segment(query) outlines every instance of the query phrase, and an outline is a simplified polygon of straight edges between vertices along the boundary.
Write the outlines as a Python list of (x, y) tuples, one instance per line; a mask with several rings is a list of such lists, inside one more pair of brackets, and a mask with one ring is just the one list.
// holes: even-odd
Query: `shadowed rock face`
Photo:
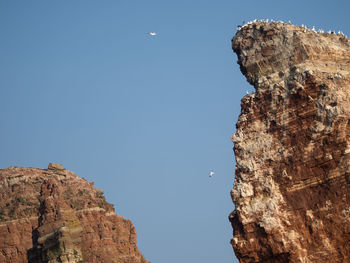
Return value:
[(231, 195), (236, 208), (229, 217), (234, 230), (234, 236), (231, 242), (237, 257), (243, 262), (350, 262), (350, 82), (350, 40), (341, 35), (331, 34), (321, 34), (301, 27), (279, 23), (256, 22), (243, 27), (238, 31), (232, 41), (233, 49), (237, 55), (241, 71), (257, 91), (242, 98), (240, 115), (236, 126), (238, 131), (232, 136), (236, 160), (235, 181)]
[(0, 262), (46, 262), (50, 263), (59, 262), (89, 262), (134, 263), (148, 263), (138, 250), (136, 244), (136, 232), (131, 222), (115, 214), (113, 206), (105, 201), (102, 191), (94, 188), (92, 183), (78, 177), (72, 172), (65, 170), (62, 165), (50, 164), (48, 169), (43, 169), (16, 167), (12, 167), (0, 170)]

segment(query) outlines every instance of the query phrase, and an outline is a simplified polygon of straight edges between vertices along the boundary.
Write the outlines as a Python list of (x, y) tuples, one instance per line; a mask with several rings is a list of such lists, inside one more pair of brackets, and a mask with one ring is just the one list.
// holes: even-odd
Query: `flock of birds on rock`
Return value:
[[(271, 18), (269, 22), (269, 19), (261, 20), (254, 19), (253, 21), (250, 21), (246, 23), (243, 20), (243, 25), (241, 25), (237, 26), (237, 31), (241, 30), (242, 29), (247, 26), (256, 22), (264, 22), (269, 23), (267, 22), (276, 23), (281, 23), (286, 24), (286, 23), (280, 20), (281, 21), (275, 21), (272, 19)], [(306, 25), (302, 24), (301, 27), (303, 28), (303, 32), (305, 33), (308, 31), (312, 31), (316, 33), (324, 34), (326, 32), (320, 28), (317, 32), (314, 26), (310, 30)], [(159, 34), (156, 32), (148, 32), (147, 34), (152, 37), (156, 36)], [(347, 37), (342, 31), (338, 31), (337, 35), (341, 35), (342, 36)], [(211, 177), (215, 174), (212, 170), (208, 173), (209, 177)], [(327, 34), (336, 34), (336, 32), (334, 31), (328, 31)], [(246, 89), (246, 94), (249, 95), (249, 91), (247, 90)], [(287, 23), (291, 25), (293, 23), (290, 21)]]
[[(324, 33), (331, 34), (335, 34), (347, 37), (342, 31), (338, 31), (338, 33), (337, 33), (334, 31), (328, 30), (330, 31), (326, 32), (322, 29), (316, 30), (314, 26), (311, 29), (306, 26), (307, 25), (302, 24), (301, 27), (303, 28), (303, 32), (305, 33), (308, 31), (312, 31), (315, 33), (326, 34)], [(277, 23), (277, 24), (279, 23), (288, 24), (281, 20), (277, 21), (275, 21), (272, 19), (268, 20), (270, 19), (260, 20), (255, 19), (246, 23), (243, 20), (243, 24), (237, 26), (237, 31), (238, 31), (249, 25), (250, 25), (256, 22)], [(146, 33), (152, 37), (159, 35), (155, 32), (148, 32), (149, 33)], [(290, 21), (287, 23), (291, 25), (293, 23)]]
[[(308, 28), (306, 25), (302, 24), (301, 26), (304, 30), (302, 31), (305, 33), (308, 31), (312, 31), (315, 33), (326, 34), (324, 33), (331, 34), (335, 34), (347, 37), (342, 31), (338, 31), (338, 33), (337, 33), (334, 31), (328, 30), (330, 31), (326, 32), (323, 30), (322, 29), (316, 30), (314, 26), (313, 25), (312, 29)], [(260, 20), (255, 19), (246, 23), (243, 20), (243, 25), (238, 25), (237, 27), (237, 31), (238, 31), (249, 25), (250, 25), (256, 22), (276, 23), (277, 24), (279, 23), (288, 24), (280, 20), (279, 21), (275, 21), (272, 19), (268, 20), (270, 19)], [(287, 23), (290, 24), (292, 24), (291, 20)]]
[[(256, 22), (264, 22), (269, 23), (267, 22), (274, 23), (281, 23), (286, 24), (286, 23), (280, 20), (281, 21), (275, 21), (272, 19), (271, 18), (269, 22), (269, 19), (261, 20), (254, 19), (253, 21), (250, 21), (246, 23), (243, 20), (243, 25), (241, 25), (237, 26), (237, 31), (238, 31), (249, 25), (250, 25)], [(316, 33), (324, 34), (326, 32), (320, 28), (317, 32), (314, 26), (310, 30), (306, 25), (302, 24), (301, 27), (303, 28), (303, 32), (305, 33), (308, 31), (312, 31)], [(159, 34), (156, 32), (148, 32), (147, 34), (152, 37), (156, 36)], [(347, 37), (342, 31), (338, 31), (337, 35), (341, 35), (342, 36)], [(215, 174), (212, 170), (208, 173), (209, 177), (211, 177)], [(328, 31), (327, 34), (336, 34), (336, 32), (334, 31)], [(247, 90), (246, 89), (246, 94), (249, 95), (249, 91)], [(291, 25), (293, 23), (290, 21), (287, 23)]]
[[(301, 27), (303, 28), (303, 32), (305, 33), (308, 31), (312, 31), (315, 33), (326, 34), (324, 33), (331, 34), (335, 34), (347, 37), (342, 31), (338, 31), (338, 33), (337, 33), (334, 31), (328, 30), (330, 31), (326, 32), (322, 29), (316, 30), (314, 26), (311, 29), (306, 26), (307, 25), (302, 24)], [(249, 25), (250, 25), (256, 22), (277, 23), (277, 24), (279, 23), (288, 24), (281, 20), (277, 21), (275, 21), (272, 19), (268, 19), (262, 20), (264, 19), (259, 20), (255, 19), (246, 23), (243, 20), (243, 24), (237, 26), (237, 31), (238, 31)], [(158, 35), (158, 33), (154, 32), (148, 32), (147, 34), (153, 37)], [(287, 23), (291, 25), (293, 23), (290, 21)]]

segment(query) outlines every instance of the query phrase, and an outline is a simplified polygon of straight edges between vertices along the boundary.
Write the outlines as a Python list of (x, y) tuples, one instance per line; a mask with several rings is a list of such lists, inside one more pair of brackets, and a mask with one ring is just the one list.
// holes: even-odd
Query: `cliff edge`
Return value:
[(241, 101), (241, 112), (236, 127), (236, 133), (232, 136), (236, 160), (235, 181), (231, 196), (236, 208), (229, 216), (234, 232), (231, 244), (240, 262), (350, 262), (350, 88), (350, 40), (341, 34), (319, 32), (303, 27), (282, 23), (270, 23), (259, 21), (242, 26), (237, 32), (232, 41), (232, 47), (238, 57), (238, 63), (242, 72), (256, 91), (243, 97)]
[(106, 202), (102, 191), (94, 188), (92, 183), (80, 178), (73, 173), (65, 169), (60, 164), (50, 164), (48, 169), (44, 169), (17, 167), (12, 167), (0, 170), (0, 262), (16, 263), (33, 262), (90, 263), (104, 262), (119, 263), (147, 263), (136, 246), (136, 232), (131, 222), (116, 214), (112, 205)]

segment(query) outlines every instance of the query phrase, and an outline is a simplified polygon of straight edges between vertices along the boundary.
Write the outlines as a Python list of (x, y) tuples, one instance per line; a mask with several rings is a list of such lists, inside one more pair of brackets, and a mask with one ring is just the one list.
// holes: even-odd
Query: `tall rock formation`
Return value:
[(112, 205), (106, 202), (102, 191), (94, 188), (92, 183), (78, 177), (74, 173), (64, 169), (62, 165), (50, 164), (48, 169), (43, 169), (16, 167), (12, 167), (0, 170), (0, 262), (19, 263), (29, 262), (36, 263), (46, 262), (51, 263), (57, 262), (66, 263), (98, 263), (102, 262), (115, 263), (147, 263), (136, 246), (136, 232), (131, 222), (116, 214)]
[(246, 25), (239, 29), (232, 41), (233, 49), (237, 55), (240, 68), (250, 84), (254, 85), (256, 92), (245, 96), (241, 102), (241, 112), (236, 126), (238, 131), (232, 136), (236, 160), (235, 181), (231, 195), (236, 208), (229, 217), (235, 232), (231, 243), (240, 262), (350, 262), (350, 40), (341, 34), (318, 33), (314, 30), (282, 23), (269, 23), (258, 21)]

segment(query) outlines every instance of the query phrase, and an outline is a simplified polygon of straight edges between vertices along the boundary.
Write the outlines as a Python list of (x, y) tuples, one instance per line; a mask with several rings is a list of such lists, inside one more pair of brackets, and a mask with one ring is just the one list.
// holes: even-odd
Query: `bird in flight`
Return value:
[(212, 177), (215, 173), (212, 171), (209, 172), (209, 177)]
[(152, 36), (156, 36), (158, 34), (155, 32), (149, 32), (149, 35)]

